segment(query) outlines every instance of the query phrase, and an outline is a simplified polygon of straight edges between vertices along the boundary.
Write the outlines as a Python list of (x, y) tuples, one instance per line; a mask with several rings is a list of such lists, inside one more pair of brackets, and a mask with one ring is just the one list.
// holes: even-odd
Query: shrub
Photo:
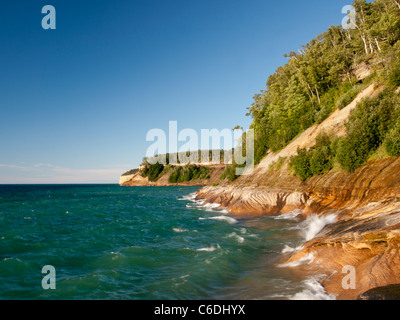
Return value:
[(211, 169), (206, 167), (201, 166), (189, 165), (183, 166), (185, 167), (179, 166), (173, 167), (169, 170), (171, 171), (168, 181), (171, 183), (175, 183), (186, 182), (194, 180), (200, 180), (209, 179), (210, 175)]
[(361, 86), (359, 85), (355, 85), (355, 86), (351, 88), (338, 99), (336, 103), (336, 107), (339, 109), (342, 109), (349, 105), (350, 103), (354, 101), (354, 100), (361, 91)]
[(327, 172), (333, 168), (334, 159), (336, 154), (336, 147), (332, 147), (336, 145), (336, 139), (332, 142), (330, 138), (326, 134), (322, 133), (316, 139), (316, 144), (308, 151), (305, 149), (298, 149), (298, 155), (291, 157), (290, 162), (291, 167), (295, 170), (295, 174), (302, 180), (306, 180), (312, 176), (322, 174)]
[(142, 174), (143, 177), (148, 177), (148, 180), (152, 182), (153, 182), (157, 181), (160, 177), (162, 172), (164, 169), (164, 165), (160, 164), (161, 163), (157, 163), (155, 164), (149, 165), (149, 164), (143, 169)]
[(352, 140), (348, 139), (343, 139), (339, 141), (337, 152), (337, 159), (341, 167), (349, 172), (353, 172), (365, 162), (368, 156), (363, 150), (362, 148), (358, 148), (357, 141)]
[(121, 175), (124, 176), (132, 175), (138, 172), (140, 170), (138, 169), (133, 169), (129, 171), (128, 171)]
[(177, 183), (180, 175), (181, 167), (177, 166), (178, 167), (174, 167), (170, 170), (171, 172), (169, 177), (168, 180), (169, 183)]
[(310, 153), (308, 153), (306, 149), (302, 149), (298, 148), (297, 152), (297, 156), (294, 156), (290, 158), (290, 163), (291, 167), (295, 170), (295, 174), (303, 181), (307, 180), (309, 178), (313, 176), (310, 166)]
[(313, 175), (317, 175), (322, 174), (329, 171), (333, 166), (333, 159), (331, 158), (331, 154), (330, 147), (328, 146), (322, 146), (311, 151), (310, 164), (310, 169)]
[(397, 63), (393, 68), (389, 75), (389, 80), (391, 84), (397, 87), (400, 86), (400, 63)]
[(400, 121), (397, 121), (396, 125), (390, 130), (385, 139), (384, 144), (386, 150), (390, 156), (399, 156), (400, 154)]
[(236, 174), (236, 164), (232, 164), (227, 166), (226, 167), (220, 178), (221, 180), (225, 180), (226, 179), (231, 182), (237, 179), (238, 176)]
[[(338, 147), (337, 158), (342, 168), (352, 172), (365, 163), (370, 155), (377, 150), (379, 146), (383, 143), (388, 132), (397, 118), (396, 111), (397, 99), (390, 90), (386, 90), (374, 98), (367, 99), (361, 102), (353, 112), (347, 125), (347, 136), (341, 140)], [(391, 145), (389, 139), (387, 144)]]

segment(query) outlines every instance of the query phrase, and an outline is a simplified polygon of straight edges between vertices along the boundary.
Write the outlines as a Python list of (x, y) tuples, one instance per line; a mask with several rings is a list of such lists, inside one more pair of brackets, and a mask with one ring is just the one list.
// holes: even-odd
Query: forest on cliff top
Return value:
[(253, 117), (252, 127), (256, 132), (256, 163), (266, 154), (267, 150), (277, 151), (281, 149), (298, 134), (314, 124), (322, 121), (337, 107), (344, 106), (344, 94), (352, 91), (356, 91), (357, 85), (354, 72), (362, 62), (373, 62), (379, 64), (381, 68), (388, 73), (398, 65), (400, 53), (400, 6), (395, 0), (377, 0), (369, 4), (364, 0), (355, 0), (353, 5), (357, 13), (353, 28), (346, 30), (341, 26), (333, 26), (296, 51), (285, 55), (289, 60), (287, 64), (279, 68), (267, 79), (267, 88), (254, 96), (254, 101), (247, 114)]
[[(253, 117), (250, 129), (254, 129), (254, 161), (257, 165), (269, 151), (276, 152), (281, 150), (306, 129), (325, 120), (333, 111), (346, 107), (365, 88), (373, 83), (383, 88), (379, 95), (363, 100), (353, 111), (346, 125), (347, 135), (341, 138), (322, 134), (317, 139), (316, 145), (309, 150), (299, 149), (298, 154), (290, 159), (290, 166), (301, 180), (305, 180), (315, 175), (324, 173), (335, 167), (352, 172), (372, 158), (400, 156), (400, 99), (399, 95), (400, 77), (400, 0), (377, 0), (370, 2), (363, 0), (354, 0), (355, 15), (348, 15), (348, 29), (341, 26), (333, 26), (297, 50), (284, 55), (288, 60), (286, 64), (280, 67), (268, 78), (265, 89), (254, 95), (253, 102), (246, 115)], [(238, 177), (235, 170), (238, 165), (234, 163), (227, 167), (221, 178), (233, 181)], [(160, 166), (153, 168), (146, 161), (142, 161), (146, 168), (144, 174), (154, 171), (158, 173), (153, 180), (157, 180), (165, 168)], [(359, 77), (359, 71), (367, 70), (368, 77)], [(241, 150), (245, 152), (244, 142)]]
[[(356, 11), (355, 18), (349, 17), (350, 28), (346, 29), (341, 26), (332, 26), (325, 32), (319, 35), (295, 52), (285, 54), (289, 61), (268, 78), (265, 89), (254, 96), (254, 101), (247, 115), (253, 118), (251, 127), (255, 132), (255, 162), (259, 163), (269, 150), (276, 152), (282, 149), (297, 136), (312, 125), (323, 121), (337, 108), (341, 109), (350, 103), (362, 89), (373, 82), (386, 88), (379, 97), (361, 103), (352, 114), (347, 127), (347, 137), (340, 139), (329, 137), (319, 137), (316, 147), (311, 150), (299, 150), (299, 156), (290, 160), (296, 173), (302, 180), (331, 169), (336, 161), (344, 170), (353, 171), (364, 163), (381, 145), (385, 144), (387, 154), (391, 156), (400, 155), (400, 105), (398, 96), (395, 92), (400, 83), (400, 0), (377, 0), (369, 3), (364, 0), (355, 0), (353, 6)], [(370, 76), (360, 81), (357, 77), (357, 70), (363, 67), (372, 71)]]

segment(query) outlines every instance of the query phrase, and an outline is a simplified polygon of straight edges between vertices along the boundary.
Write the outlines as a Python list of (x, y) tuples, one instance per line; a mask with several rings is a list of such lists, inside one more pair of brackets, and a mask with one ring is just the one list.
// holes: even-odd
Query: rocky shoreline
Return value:
[[(138, 173), (130, 177), (125, 177), (119, 183), (124, 186), (204, 186), (197, 193), (197, 199), (201, 199), (208, 203), (215, 203), (227, 208), (232, 215), (243, 216), (277, 216), (296, 210), (301, 210), (300, 216), (305, 219), (310, 216), (328, 217), (334, 213), (336, 221), (327, 225), (312, 239), (306, 242), (298, 249), (283, 257), (282, 264), (306, 260), (309, 268), (314, 268), (325, 275), (322, 284), (328, 293), (334, 295), (339, 299), (362, 299), (390, 292), (391, 297), (395, 296), (396, 287), (371, 292), (375, 288), (382, 288), (400, 283), (400, 157), (380, 160), (372, 160), (352, 173), (335, 168), (326, 174), (315, 176), (303, 182), (293, 174), (288, 164), (288, 159), (297, 153), (298, 148), (310, 148), (315, 144), (316, 138), (321, 133), (332, 134), (342, 136), (346, 134), (345, 124), (352, 111), (362, 99), (374, 96), (383, 89), (375, 84), (371, 84), (359, 93), (352, 103), (343, 109), (334, 111), (326, 120), (307, 129), (278, 153), (269, 152), (250, 174), (241, 176), (232, 183), (219, 180), (225, 167), (221, 166), (214, 169), (209, 180), (191, 182), (180, 184), (168, 184), (168, 173), (155, 183), (150, 182)], [(354, 271), (354, 285), (347, 286), (342, 283), (346, 277), (346, 270)]]
[[(239, 184), (215, 187), (204, 187), (197, 192), (197, 199), (203, 199), (207, 203), (217, 203), (228, 209), (232, 215), (245, 216), (281, 215), (297, 209), (302, 211), (301, 215), (304, 219), (311, 215), (317, 214), (321, 217), (336, 214), (336, 222), (327, 225), (312, 239), (302, 244), (301, 248), (283, 257), (285, 263), (306, 260), (309, 268), (314, 268), (325, 275), (321, 282), (327, 293), (335, 295), (337, 299), (356, 299), (371, 289), (400, 283), (400, 199), (396, 197), (400, 192), (400, 158), (369, 162), (352, 174), (343, 171), (333, 172), (313, 178), (305, 183), (293, 181), (293, 177), (284, 168), (278, 172), (267, 173), (263, 178), (263, 185), (245, 186)], [(354, 272), (354, 285), (349, 287), (342, 284), (346, 279), (346, 267), (351, 267)], [(277, 174), (280, 178), (278, 183), (274, 178)]]

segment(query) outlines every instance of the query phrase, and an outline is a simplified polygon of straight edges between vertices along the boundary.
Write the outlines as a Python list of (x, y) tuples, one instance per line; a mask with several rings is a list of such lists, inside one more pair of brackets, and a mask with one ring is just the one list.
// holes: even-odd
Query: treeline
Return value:
[[(158, 155), (152, 158), (143, 158), (141, 166), (141, 176), (147, 177), (149, 181), (154, 182), (158, 181), (162, 176), (168, 172), (170, 173), (168, 180), (169, 183), (178, 183), (199, 180), (206, 180), (210, 179), (211, 168), (210, 168), (192, 163), (212, 163), (214, 160), (216, 164), (228, 164), (232, 162), (234, 149), (232, 149), (232, 153), (224, 150), (199, 150), (196, 152), (182, 152), (172, 155), (168, 153), (163, 155)], [(189, 160), (186, 165), (182, 166), (180, 159), (185, 158)]]
[(149, 163), (154, 163), (158, 162), (167, 165), (172, 164), (181, 164), (180, 158), (186, 160), (183, 164), (198, 163), (203, 163), (207, 162), (211, 163), (214, 159), (216, 163), (217, 162), (222, 164), (227, 163), (227, 164), (232, 162), (233, 154), (234, 150), (230, 151), (220, 150), (200, 150), (193, 152), (188, 151), (184, 152), (179, 152), (174, 154), (166, 153), (168, 154), (157, 155), (153, 157), (148, 158), (146, 157), (142, 159), (142, 165), (145, 165)]
[(138, 169), (134, 169), (130, 170), (122, 174), (122, 176), (126, 176), (135, 174), (140, 170)]
[(165, 165), (158, 163), (153, 164), (146, 164), (141, 171), (141, 175), (144, 177), (148, 177), (148, 181), (154, 182), (158, 181), (162, 176), (168, 172), (170, 173), (168, 180), (169, 183), (178, 183), (191, 181), (196, 180), (206, 180), (210, 179), (210, 174), (212, 169), (207, 167), (195, 165), (175, 166), (169, 165)]
[[(254, 96), (254, 101), (248, 113), (253, 119), (251, 126), (255, 131), (255, 163), (259, 162), (269, 150), (276, 152), (282, 149), (299, 134), (312, 125), (323, 121), (337, 108), (342, 108), (352, 101), (362, 88), (363, 84), (358, 83), (355, 74), (356, 69), (361, 63), (374, 64), (374, 68), (379, 71), (375, 76), (386, 80), (391, 78), (392, 84), (398, 83), (400, 76), (399, 66), (400, 48), (400, 0), (379, 0), (369, 3), (364, 0), (355, 0), (353, 4), (357, 12), (357, 18), (354, 22), (352, 29), (346, 30), (339, 26), (333, 26), (302, 47), (298, 51), (287, 54), (288, 62), (268, 78), (267, 88)], [(345, 167), (353, 168), (353, 164)], [(359, 152), (364, 155), (365, 150)]]
[[(139, 169), (134, 169), (122, 174), (124, 176), (140, 172), (141, 177), (147, 177), (149, 181), (154, 182), (158, 181), (162, 176), (168, 172), (170, 173), (168, 180), (171, 183), (175, 183), (186, 182), (196, 180), (208, 180), (213, 169), (201, 165), (201, 163), (212, 163), (214, 160), (216, 164), (225, 164), (229, 165), (233, 161), (233, 155), (234, 149), (232, 149), (232, 153), (224, 150), (199, 150), (195, 153), (188, 152), (190, 151), (177, 153), (173, 156), (169, 153), (150, 158), (144, 157)], [(183, 158), (182, 156), (186, 157), (189, 161), (185, 166), (178, 160)]]
[(190, 181), (195, 180), (206, 180), (210, 179), (211, 168), (192, 165), (188, 165), (183, 167), (181, 166), (173, 167), (168, 171), (170, 171), (170, 175), (168, 179), (169, 184), (170, 183), (177, 183)]

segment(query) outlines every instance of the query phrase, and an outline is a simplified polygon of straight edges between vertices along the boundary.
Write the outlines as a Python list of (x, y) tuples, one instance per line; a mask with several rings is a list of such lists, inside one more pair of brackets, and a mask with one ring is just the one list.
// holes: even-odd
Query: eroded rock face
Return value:
[[(372, 288), (392, 284), (400, 283), (400, 245), (400, 203), (396, 202), (389, 203), (375, 203), (357, 210), (338, 215), (338, 222), (326, 226), (316, 237), (302, 245), (303, 249), (295, 253), (289, 258), (289, 262), (297, 261), (305, 256), (313, 256), (313, 264), (320, 267), (320, 271), (326, 275), (323, 285), (329, 294), (335, 294), (338, 299), (356, 299), (362, 293)], [(354, 272), (354, 287), (346, 286), (347, 267), (351, 267)]]
[[(283, 169), (277, 172), (269, 172), (262, 176), (262, 186), (246, 187), (238, 183), (221, 187), (206, 187), (198, 191), (197, 197), (211, 203), (217, 203), (229, 209), (232, 214), (245, 215), (279, 215), (295, 209), (303, 209), (303, 217), (316, 214), (322, 216), (334, 213), (337, 217), (337, 221), (326, 226), (313, 238), (302, 245), (302, 249), (287, 257), (283, 263), (298, 261), (305, 257), (312, 257), (312, 264), (326, 277), (322, 284), (328, 293), (336, 295), (338, 299), (356, 299), (360, 294), (376, 287), (400, 283), (400, 158), (370, 162), (352, 174), (343, 171), (330, 173), (312, 178), (303, 183)], [(355, 269), (355, 288), (346, 288), (343, 284), (346, 274), (342, 272), (347, 265)]]
[(335, 209), (342, 211), (356, 210), (373, 202), (378, 202), (384, 200), (390, 201), (400, 199), (400, 157), (398, 158), (370, 162), (353, 173), (349, 173), (344, 171), (328, 173), (324, 175), (314, 177), (303, 183), (284, 169), (280, 171), (267, 173), (262, 177), (262, 184), (255, 187), (244, 186), (239, 183), (218, 187), (209, 186), (199, 190), (197, 195), (198, 199), (204, 199), (210, 203), (217, 203), (229, 209), (233, 214), (240, 213), (272, 215), (284, 213), (294, 209), (304, 209), (306, 214), (315, 213), (322, 213)]
[(200, 190), (197, 194), (197, 199), (205, 199), (207, 203), (217, 203), (228, 209), (232, 214), (249, 215), (269, 215), (271, 216), (286, 213), (296, 209), (305, 207), (308, 198), (305, 192), (289, 192), (255, 188), (247, 187), (249, 188), (211, 187), (207, 187)]

